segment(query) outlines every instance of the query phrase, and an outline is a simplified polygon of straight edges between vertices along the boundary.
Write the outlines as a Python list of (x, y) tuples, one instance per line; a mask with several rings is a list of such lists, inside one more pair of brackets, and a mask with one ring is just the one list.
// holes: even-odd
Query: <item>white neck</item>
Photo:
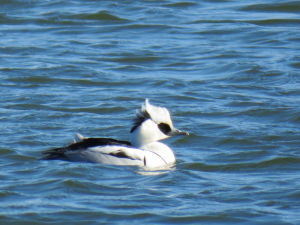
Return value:
[(144, 145), (150, 143), (156, 142), (159, 140), (161, 140), (167, 138), (168, 136), (161, 132), (156, 123), (154, 122), (150, 119), (149, 119), (144, 122), (137, 128), (131, 133), (130, 140), (131, 144), (135, 147), (139, 148)]

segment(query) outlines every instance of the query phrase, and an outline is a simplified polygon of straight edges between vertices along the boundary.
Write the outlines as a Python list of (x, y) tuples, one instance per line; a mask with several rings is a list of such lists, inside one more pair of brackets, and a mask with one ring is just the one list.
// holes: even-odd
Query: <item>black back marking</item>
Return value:
[(120, 151), (112, 153), (108, 154), (111, 155), (121, 158), (129, 158), (124, 152)]
[[(67, 158), (64, 154), (65, 152), (70, 151), (83, 150), (90, 147), (103, 146), (111, 145), (115, 145), (127, 147), (132, 147), (131, 143), (127, 141), (120, 141), (115, 139), (109, 138), (86, 138), (81, 141), (76, 143), (74, 143), (66, 147), (58, 148), (47, 150), (43, 152), (42, 153), (46, 155), (43, 159), (58, 159)], [(120, 156), (117, 157), (122, 157), (120, 153)], [(123, 157), (126, 157), (125, 154)]]
[(169, 135), (168, 134), (171, 130), (170, 126), (168, 124), (164, 123), (160, 123), (159, 125), (158, 123), (158, 127), (165, 135)]
[(151, 118), (149, 113), (145, 110), (143, 111), (138, 111), (136, 114), (136, 118), (134, 120), (134, 125), (131, 130), (130, 133), (134, 132), (134, 130), (138, 127), (145, 121), (146, 121), (146, 120)]
[(72, 151), (76, 150), (80, 150), (85, 149), (91, 147), (101, 146), (112, 145), (130, 146), (132, 146), (130, 142), (126, 141), (120, 141), (115, 139), (109, 138), (86, 138), (81, 141), (70, 145), (67, 148)]

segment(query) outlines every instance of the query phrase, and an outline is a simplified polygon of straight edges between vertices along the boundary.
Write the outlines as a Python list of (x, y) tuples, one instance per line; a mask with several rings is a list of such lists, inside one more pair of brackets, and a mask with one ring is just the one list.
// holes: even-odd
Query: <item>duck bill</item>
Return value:
[(172, 136), (185, 135), (189, 135), (189, 133), (187, 132), (181, 131), (175, 128), (172, 128), (170, 132), (169, 131), (168, 136)]

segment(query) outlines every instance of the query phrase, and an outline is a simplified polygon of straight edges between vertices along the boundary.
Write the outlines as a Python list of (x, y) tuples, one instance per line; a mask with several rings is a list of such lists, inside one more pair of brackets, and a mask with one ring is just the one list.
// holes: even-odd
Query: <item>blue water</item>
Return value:
[[(300, 35), (300, 3), (296, 1), (252, 1), (248, 2), (223, 0), (197, 1), (160, 0), (156, 1), (63, 1), (1, 0), (0, 6), (0, 224), (114, 224), (300, 224), (300, 194)], [(170, 111), (176, 128), (190, 132), (189, 136), (164, 140), (176, 154), (177, 162), (167, 171), (146, 170), (138, 167), (126, 167), (87, 163), (73, 163), (61, 161), (39, 161), (44, 150), (66, 145), (76, 131), (87, 137), (110, 137), (122, 140), (128, 140), (134, 114), (146, 97), (152, 104), (167, 107)]]

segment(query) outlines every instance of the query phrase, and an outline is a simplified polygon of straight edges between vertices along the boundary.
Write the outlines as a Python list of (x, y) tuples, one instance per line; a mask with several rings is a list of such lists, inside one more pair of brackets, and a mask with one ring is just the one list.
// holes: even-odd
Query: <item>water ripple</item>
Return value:
[[(258, 224), (266, 222), (277, 224), (299, 224), (299, 148), (300, 144), (299, 87), (299, 2), (290, 0), (262, 2), (204, 1), (200, 2), (167, 0), (163, 1), (54, 1), (6, 0), (0, 2), (0, 92), (1, 96), (0, 107), (1, 138), (0, 149), (0, 200), (0, 220), (4, 223), (36, 224), (73, 222), (72, 223), (194, 224), (200, 223), (227, 224), (237, 223)], [(66, 145), (77, 131), (85, 136), (114, 138), (128, 140), (134, 114), (146, 97), (154, 104), (166, 107), (170, 110), (175, 127), (190, 132), (188, 137), (176, 137), (162, 141), (172, 147), (178, 161), (170, 167), (155, 170), (135, 167), (124, 167), (87, 163), (72, 163), (60, 161), (40, 161), (43, 150)]]

